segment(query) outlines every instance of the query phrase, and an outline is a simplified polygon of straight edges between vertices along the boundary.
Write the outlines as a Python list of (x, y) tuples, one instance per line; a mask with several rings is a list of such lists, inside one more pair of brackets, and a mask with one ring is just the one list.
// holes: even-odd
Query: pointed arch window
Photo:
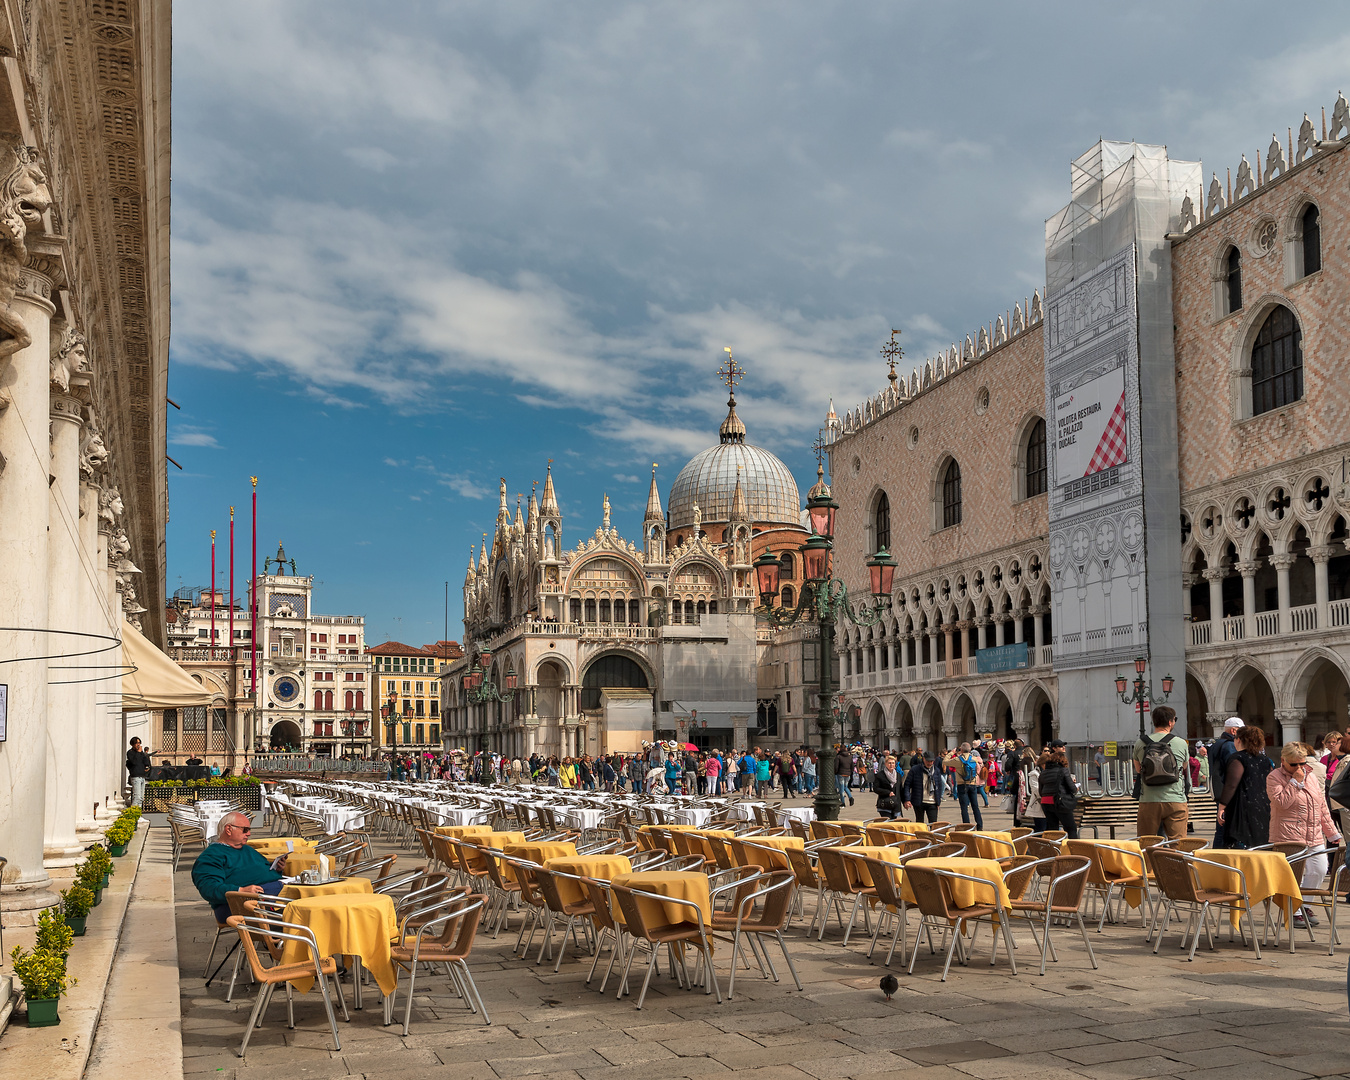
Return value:
[(875, 506), (873, 518), (875, 547), (878, 551), (883, 548), (889, 551), (891, 543), (890, 510), (888, 495), (884, 491), (879, 494)]
[(1028, 438), (1025, 457), (1026, 481), (1026, 497), (1032, 497), (1047, 492), (1048, 477), (1046, 443), (1046, 424), (1044, 419), (1038, 419), (1032, 428)]
[(1321, 269), (1320, 215), (1318, 208), (1315, 204), (1310, 204), (1303, 213), (1301, 218), (1303, 277)]
[(1227, 313), (1231, 314), (1240, 310), (1243, 305), (1242, 297), (1241, 258), (1240, 252), (1236, 246), (1231, 246), (1228, 251), (1226, 259), (1226, 285)]
[(1265, 320), (1253, 346), (1251, 361), (1252, 399), (1252, 415), (1259, 415), (1287, 405), (1303, 398), (1301, 329), (1294, 314), (1285, 306), (1277, 306)]
[(962, 480), (960, 466), (954, 459), (949, 462), (944, 474), (942, 486), (942, 527), (947, 528), (960, 524), (962, 520)]

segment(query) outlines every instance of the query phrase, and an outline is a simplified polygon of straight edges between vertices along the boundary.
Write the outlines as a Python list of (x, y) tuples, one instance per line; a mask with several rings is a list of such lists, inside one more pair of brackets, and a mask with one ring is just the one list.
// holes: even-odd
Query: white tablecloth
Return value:
[(667, 817), (671, 822), (679, 824), (686, 824), (698, 827), (705, 825), (712, 817), (712, 809), (693, 807), (687, 807), (667, 810)]
[(427, 808), (430, 813), (436, 815), (440, 825), (451, 825), (460, 826), (480, 824), (486, 824), (491, 816), (491, 811), (472, 807), (466, 807), (447, 804), (428, 804)]
[(605, 816), (605, 812), (600, 808), (577, 807), (553, 807), (555, 816), (560, 818), (572, 827), (585, 830), (598, 828)]
[(728, 809), (728, 817), (734, 819), (739, 820), (754, 821), (754, 816), (752, 807), (756, 806), (763, 807), (765, 804), (761, 802), (757, 803), (747, 802), (733, 802)]
[(794, 819), (803, 823), (809, 823), (816, 820), (816, 814), (814, 808), (810, 807), (789, 807), (787, 808), (782, 808), (777, 812), (782, 816)]

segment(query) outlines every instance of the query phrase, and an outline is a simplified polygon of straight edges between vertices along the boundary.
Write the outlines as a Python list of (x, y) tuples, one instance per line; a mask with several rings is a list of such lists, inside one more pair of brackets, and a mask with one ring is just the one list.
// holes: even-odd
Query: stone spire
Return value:
[(535, 491), (533, 486), (527, 510), (526, 521), (526, 532), (528, 536), (533, 536), (537, 535), (538, 528), (539, 508)]
[(644, 518), (644, 523), (664, 523), (664, 515), (661, 504), (656, 478), (657, 463), (652, 464), (652, 476), (646, 510)]
[(468, 565), (466, 573), (465, 584), (466, 588), (474, 583), (477, 573), (475, 566), (473, 546), (471, 544), (469, 555)]
[(487, 575), (489, 564), (485, 537), (480, 548), (478, 570), (479, 576)]
[(517, 503), (514, 520), (512, 526), (512, 533), (513, 537), (523, 537), (525, 530), (524, 520), (522, 515), (521, 504), (521, 499), (524, 495), (518, 495)]
[(541, 513), (546, 516), (557, 518), (560, 514), (551, 473), (551, 459), (547, 471), (541, 506)]
[(730, 512), (730, 521), (748, 521), (748, 510), (741, 479), (741, 467), (738, 464), (736, 482)]

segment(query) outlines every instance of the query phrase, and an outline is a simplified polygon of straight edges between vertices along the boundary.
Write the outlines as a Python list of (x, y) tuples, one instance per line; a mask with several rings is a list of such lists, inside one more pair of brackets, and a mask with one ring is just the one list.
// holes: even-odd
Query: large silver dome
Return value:
[(680, 471), (671, 489), (669, 498), (670, 530), (693, 524), (693, 506), (697, 501), (703, 522), (724, 522), (729, 520), (738, 471), (747, 508), (747, 518), (753, 522), (799, 526), (801, 522), (801, 502), (796, 482), (786, 465), (771, 452), (740, 441), (726, 441), (700, 452)]

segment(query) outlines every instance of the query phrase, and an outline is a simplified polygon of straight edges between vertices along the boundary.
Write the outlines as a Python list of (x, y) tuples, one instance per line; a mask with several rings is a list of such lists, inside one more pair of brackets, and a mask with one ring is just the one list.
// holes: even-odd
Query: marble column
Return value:
[(1281, 745), (1303, 741), (1303, 730), (1307, 712), (1306, 708), (1275, 710), (1275, 719), (1280, 725)]
[(1317, 612), (1317, 628), (1324, 631), (1330, 629), (1328, 563), (1335, 553), (1335, 549), (1329, 545), (1309, 547), (1308, 553), (1314, 564), (1315, 578), (1315, 596)]
[(1259, 569), (1259, 561), (1237, 563), (1236, 567), (1242, 577), (1244, 620), (1243, 638), (1249, 639), (1255, 636), (1255, 595), (1254, 578)]
[(1022, 609), (1015, 609), (1012, 613), (1014, 636), (1014, 643), (1024, 643), (1024, 630), (1023, 617), (1025, 613)]
[(945, 742), (945, 749), (950, 750), (954, 749), (959, 745), (962, 733), (960, 728), (955, 728), (948, 726), (944, 726), (942, 732)]
[(1276, 571), (1279, 614), (1279, 632), (1284, 635), (1292, 632), (1290, 613), (1290, 593), (1289, 572), (1296, 558), (1293, 554), (1285, 553), (1271, 556), (1270, 560)]
[[(77, 636), (81, 628), (80, 588), (84, 576), (79, 547), (79, 457), (82, 410), (81, 402), (55, 382), (50, 391), (50, 485), (48, 493), (47, 579), (51, 584), (48, 603), (48, 627), (65, 633), (53, 635), (50, 653), (69, 655), (90, 650), (94, 639)], [(78, 680), (83, 671), (69, 669), (86, 662), (83, 657), (59, 662), (50, 669), (47, 709), (46, 778), (44, 829), (44, 864), (49, 868), (73, 866), (79, 859), (84, 849), (76, 833), (78, 765), (82, 744), (94, 745), (94, 717), (82, 715)]]
[[(0, 541), (0, 625), (29, 628), (5, 634), (5, 646), (13, 657), (40, 658), (53, 651), (48, 618), (48, 483), (50, 459), (47, 442), (49, 417), (51, 287), (47, 278), (25, 270), (7, 313), (21, 321), (32, 343), (0, 361), (0, 393), (8, 405), (0, 414)], [(24, 658), (4, 666), (7, 691), (7, 740), (0, 744), (0, 822), (4, 823), (5, 865), (0, 903), (7, 925), (33, 923), (36, 909), (57, 903), (43, 859), (48, 733), (48, 661)]]
[(1227, 718), (1227, 714), (1220, 712), (1207, 712), (1205, 715), (1205, 720), (1210, 726), (1213, 738), (1217, 739), (1222, 736), (1224, 728), (1224, 724)]
[(1192, 615), (1192, 607), (1191, 590), (1196, 582), (1196, 575), (1189, 573), (1183, 573), (1182, 578), (1183, 589), (1182, 602), (1184, 619), (1189, 625)]
[(1002, 647), (1005, 643), (1005, 623), (1002, 618), (998, 618), (994, 621), (995, 635), (995, 647)]
[(950, 624), (944, 630), (944, 655), (945, 671), (947, 675), (951, 675), (952, 671), (953, 653), (953, 630)]
[(1210, 596), (1211, 642), (1217, 644), (1223, 641), (1222, 621), (1223, 617), (1223, 581), (1227, 575), (1227, 570), (1221, 566), (1203, 570), (1202, 575), (1208, 583)]
[(988, 647), (988, 635), (987, 633), (990, 621), (987, 617), (981, 617), (976, 619), (975, 623), (977, 630), (977, 649), (982, 650)]
[[(79, 526), (81, 570), (79, 581), (80, 624), (88, 633), (108, 634), (107, 617), (103, 602), (104, 565), (98, 527), (99, 487), (90, 481), (82, 479), (79, 489)], [(82, 839), (90, 841), (97, 826), (95, 808), (101, 800), (104, 786), (98, 774), (101, 763), (95, 739), (86, 739), (76, 747), (77, 790), (76, 827)], [(101, 739), (106, 737), (107, 716), (105, 706), (98, 699), (100, 692), (106, 697), (115, 694), (120, 687), (120, 669), (109, 666), (106, 652), (101, 652), (88, 662), (99, 665), (88, 673), (100, 677), (98, 682), (88, 682), (79, 686), (79, 716), (86, 718), (91, 732)], [(107, 641), (99, 641), (94, 647), (106, 645)]]

